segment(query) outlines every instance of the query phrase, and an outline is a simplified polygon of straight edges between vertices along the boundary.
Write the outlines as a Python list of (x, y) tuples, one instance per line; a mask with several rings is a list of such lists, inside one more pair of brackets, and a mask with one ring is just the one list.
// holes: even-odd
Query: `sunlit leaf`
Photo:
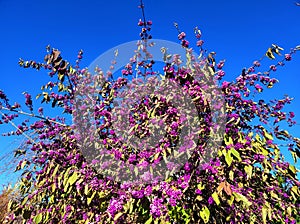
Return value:
[(94, 197), (97, 192), (95, 190), (92, 195), (90, 196), (92, 197), (87, 198), (87, 205), (91, 205), (90, 204)]
[(265, 130), (264, 131), (264, 136), (269, 140), (273, 140), (273, 136), (270, 134)]
[(234, 195), (237, 202), (242, 201), (245, 205), (249, 207), (249, 206), (253, 204), (243, 195), (237, 192), (233, 192), (233, 196)]
[(75, 171), (72, 175), (72, 176), (69, 177), (68, 182), (71, 186), (77, 181), (78, 177), (78, 173), (76, 172)]
[(246, 173), (248, 178), (251, 178), (252, 176), (253, 167), (250, 165), (248, 165), (244, 167), (244, 169)]
[(27, 160), (25, 160), (21, 163), (21, 167), (19, 168), (23, 169), (27, 164)]
[(289, 170), (294, 174), (298, 173), (297, 172), (296, 167), (290, 164), (289, 166)]
[(151, 215), (150, 218), (144, 223), (147, 224), (151, 224), (153, 219)]
[(208, 223), (209, 221), (210, 216), (210, 212), (208, 208), (205, 206), (204, 206), (200, 212), (200, 216), (204, 222), (204, 223)]
[(264, 224), (268, 223), (267, 222), (267, 211), (268, 209), (264, 206), (263, 205), (262, 212), (262, 219)]
[(234, 179), (234, 173), (231, 169), (229, 172), (229, 178), (232, 182)]
[(118, 220), (123, 214), (124, 213), (120, 212), (116, 214), (114, 218), (114, 221)]
[(89, 194), (89, 186), (87, 185), (85, 185), (84, 190), (84, 194), (87, 195)]
[(212, 197), (217, 205), (221, 204), (220, 203), (220, 201), (217, 193), (215, 191), (212, 195)]
[(271, 60), (275, 59), (275, 57), (273, 53), (272, 48), (268, 48), (267, 53), (266, 51), (266, 56), (271, 59), (273, 59)]
[(232, 155), (233, 155), (237, 158), (239, 162), (242, 161), (241, 156), (240, 158), (240, 153), (236, 150), (233, 148), (230, 149)]
[(36, 224), (37, 224), (41, 223), (42, 219), (42, 213), (40, 213), (33, 218), (35, 219), (33, 219)]
[(231, 154), (229, 150), (225, 155), (225, 160), (228, 166), (231, 166), (233, 160), (233, 156), (232, 158)]
[(229, 200), (227, 200), (227, 201), (230, 206), (231, 206), (234, 200), (234, 196), (232, 194)]

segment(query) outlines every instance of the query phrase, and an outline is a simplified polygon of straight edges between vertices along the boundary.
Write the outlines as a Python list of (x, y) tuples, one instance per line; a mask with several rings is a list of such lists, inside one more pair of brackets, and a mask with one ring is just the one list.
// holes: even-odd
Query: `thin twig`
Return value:
[(1, 115), (5, 117), (7, 119), (9, 123), (19, 131), (21, 131), (19, 132), (23, 135), (33, 143), (37, 144), (36, 143), (30, 136), (29, 136), (14, 124), (2, 111), (0, 111)]
[(140, 0), (140, 4), (142, 5), (140, 5), (142, 12), (143, 20), (144, 24), (144, 28), (146, 28), (146, 19), (145, 14), (143, 1), (141, 0)]
[(19, 114), (28, 116), (38, 118), (46, 121), (49, 122), (60, 125), (65, 127), (69, 126), (67, 125), (62, 123), (46, 118), (42, 116), (36, 115), (32, 113), (29, 113), (22, 111), (14, 109), (10, 109), (5, 107), (0, 108), (2, 109), (13, 112), (19, 113)]

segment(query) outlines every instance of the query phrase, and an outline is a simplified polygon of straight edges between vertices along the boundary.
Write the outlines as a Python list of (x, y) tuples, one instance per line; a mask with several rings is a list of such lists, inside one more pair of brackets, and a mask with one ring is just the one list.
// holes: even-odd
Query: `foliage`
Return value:
[[(278, 80), (270, 76), (277, 67), (290, 60), (292, 56), (300, 47), (294, 48), (265, 73), (258, 72), (261, 60), (255, 62), (232, 82), (221, 81), (226, 73), (223, 71), (224, 61), (216, 63), (215, 52), (207, 54), (203, 47), (200, 30), (196, 27), (195, 32), (201, 57), (195, 58), (184, 33), (175, 25), (179, 33), (178, 37), (189, 58), (186, 64), (181, 63), (179, 56), (169, 55), (166, 49), (162, 49), (165, 59), (164, 74), (155, 73), (152, 68), (155, 63), (147, 53), (147, 47), (151, 47), (151, 37), (149, 33), (153, 22), (142, 19), (138, 24), (142, 29), (139, 45), (140, 54), (135, 55), (116, 80), (113, 76), (113, 64), (110, 72), (106, 73), (98, 69), (95, 75), (79, 66), (84, 51), (79, 51), (77, 60), (74, 66), (62, 58), (60, 50), (48, 48), (44, 63), (20, 60), (19, 65), (25, 68), (46, 69), (53, 80), (42, 86), (42, 92), (36, 97), (55, 108), (63, 108), (65, 116), (52, 118), (44, 116), (42, 107), (38, 109), (38, 115), (34, 115), (33, 99), (29, 93), (24, 93), (28, 114), (36, 118), (32, 124), (27, 120), (16, 126), (16, 131), (8, 134), (25, 135), (29, 140), (14, 153), (21, 160), (15, 170), (23, 170), (22, 177), (18, 185), (21, 196), (20, 200), (11, 200), (8, 205), (10, 213), (6, 221), (11, 223), (21, 215), (25, 223), (230, 223), (295, 223), (300, 214), (298, 169), (283, 159), (280, 147), (281, 143), (289, 144), (289, 149), (295, 161), (299, 158), (300, 139), (293, 136), (280, 126), (285, 120), (289, 126), (295, 125), (293, 112), (284, 112), (284, 106), (293, 100), (286, 95), (283, 99), (266, 102), (262, 99), (255, 101), (253, 96), (274, 86)], [(136, 172), (141, 173), (148, 164), (167, 159), (175, 153), (185, 121), (177, 108), (171, 103), (177, 96), (172, 94), (168, 100), (157, 93), (148, 94), (144, 99), (133, 106), (128, 118), (132, 136), (142, 137), (152, 135), (147, 125), (157, 118), (164, 117), (167, 133), (159, 137), (155, 145), (146, 150), (140, 147), (135, 151), (129, 143), (115, 134), (117, 130), (112, 126), (113, 102), (130, 82), (130, 87), (127, 93), (133, 93), (142, 85), (143, 81), (156, 82), (162, 79), (179, 85), (187, 96), (194, 102), (199, 120), (196, 132), (197, 145), (185, 145), (185, 150), (193, 146), (193, 152), (188, 161), (176, 172), (170, 172), (164, 180), (136, 185), (130, 182), (119, 182), (104, 174), (96, 169), (83, 155), (83, 151), (88, 148), (105, 150), (111, 157), (119, 160), (117, 171), (122, 170), (122, 165), (127, 164), (140, 168)], [(215, 145), (208, 141), (212, 131), (218, 132), (221, 127), (213, 125), (212, 109), (205, 93), (217, 94), (205, 83), (217, 83), (225, 105), (217, 105), (217, 109), (225, 113), (225, 127), (220, 144)], [(2, 107), (0, 124), (11, 123), (20, 114), (26, 114), (21, 108), (20, 104), (11, 105), (4, 92), (0, 91)], [(266, 53), (266, 57), (275, 60), (283, 49), (274, 43)], [(87, 92), (96, 97), (92, 112), (88, 106), (91, 100), (85, 97)], [(94, 130), (88, 118), (91, 114), (95, 119)], [(210, 159), (211, 153), (209, 147), (216, 148), (216, 155)], [(73, 121), (71, 125), (64, 121), (72, 116)], [(91, 138), (100, 146), (90, 145)], [(32, 157), (22, 157), (28, 153), (33, 153)], [(78, 94), (83, 98), (78, 102)], [(81, 136), (74, 130), (80, 130)], [(148, 56), (143, 60), (143, 54)]]
[[(16, 190), (11, 188), (12, 187), (5, 187), (0, 196), (0, 222), (3, 224), (6, 218), (9, 214), (9, 210), (8, 208), (10, 199), (11, 200), (18, 200), (19, 195), (18, 194)], [(21, 222), (22, 221), (21, 217), (17, 217), (16, 220), (17, 221)]]
[(7, 206), (9, 201), (9, 196), (8, 198), (9, 192), (5, 191), (0, 195), (0, 221), (2, 224), (4, 220), (6, 215), (8, 214), (8, 213), (7, 209), (8, 210)]

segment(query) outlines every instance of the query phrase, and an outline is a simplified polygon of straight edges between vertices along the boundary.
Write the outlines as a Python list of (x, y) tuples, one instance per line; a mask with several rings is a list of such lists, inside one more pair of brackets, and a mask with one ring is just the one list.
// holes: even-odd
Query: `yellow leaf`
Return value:
[(200, 212), (200, 216), (204, 222), (204, 223), (208, 223), (209, 221), (210, 213), (209, 209), (205, 206), (205, 208), (204, 206)]
[(251, 178), (252, 176), (253, 167), (250, 165), (248, 165), (244, 167), (244, 169), (247, 175), (247, 178)]
[(267, 213), (267, 208), (264, 206), (263, 205), (262, 211), (262, 215), (263, 223), (266, 224), (267, 222), (266, 223)]
[(34, 222), (37, 224), (41, 222), (42, 220), (42, 213), (40, 213), (34, 217)]
[(114, 220), (115, 221), (119, 219), (123, 214), (124, 213), (120, 212), (119, 213), (115, 215)]
[(228, 201), (227, 199), (227, 201), (230, 206), (231, 206), (234, 200), (234, 196), (232, 194), (231, 197)]
[(71, 186), (72, 185), (77, 181), (78, 176), (77, 172), (75, 172), (72, 174), (73, 175), (69, 177), (68, 182)]
[(95, 190), (90, 198), (87, 198), (87, 205), (89, 205), (94, 197), (96, 193), (96, 192)]
[(229, 178), (232, 182), (234, 179), (234, 172), (231, 170), (230, 170), (229, 174)]
[(241, 156), (240, 158), (240, 153), (236, 150), (233, 148), (230, 149), (230, 150), (233, 155), (240, 161), (242, 161)]
[(266, 51), (266, 56), (271, 59), (273, 59), (271, 60), (275, 59), (275, 56), (273, 55), (272, 48), (269, 48), (267, 52)]
[(229, 150), (225, 155), (225, 160), (228, 166), (231, 166), (233, 159), (232, 155), (231, 157), (231, 153)]
[(144, 223), (147, 224), (151, 224), (153, 219), (151, 215), (150, 218)]
[(249, 206), (253, 204), (243, 195), (237, 192), (233, 192), (233, 196), (234, 195), (237, 202), (242, 201), (245, 205), (249, 207)]
[(264, 131), (263, 129), (264, 135), (268, 140), (273, 140), (273, 138), (272, 134), (268, 133), (265, 129)]
[(217, 205), (221, 204), (220, 203), (220, 201), (217, 193), (215, 191), (212, 195), (212, 197)]

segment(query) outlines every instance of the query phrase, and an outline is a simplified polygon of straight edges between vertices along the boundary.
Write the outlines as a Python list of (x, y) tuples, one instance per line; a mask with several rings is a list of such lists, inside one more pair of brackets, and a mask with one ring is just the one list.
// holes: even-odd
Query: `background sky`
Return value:
[[(22, 92), (27, 91), (35, 97), (41, 85), (49, 81), (47, 73), (42, 70), (38, 72), (31, 69), (23, 69), (18, 66), (18, 59), (42, 61), (46, 53), (45, 48), (48, 44), (62, 51), (62, 56), (71, 63), (75, 62), (78, 50), (84, 49), (84, 58), (82, 62), (82, 67), (87, 66), (100, 55), (111, 48), (123, 43), (139, 39), (140, 28), (136, 25), (141, 16), (141, 12), (138, 6), (140, 0), (122, 0), (108, 1), (90, 0), (84, 1), (72, 0), (53, 0), (49, 1), (41, 0), (22, 1), (18, 0), (0, 0), (0, 87), (8, 96), (12, 103), (16, 101), (24, 102)], [(300, 44), (300, 7), (295, 5), (293, 0), (253, 0), (249, 1), (233, 0), (226, 1), (220, 0), (203, 1), (199, 0), (144, 0), (146, 14), (146, 18), (153, 21), (152, 36), (156, 39), (162, 39), (177, 42), (177, 32), (173, 25), (174, 21), (178, 23), (181, 30), (186, 32), (189, 42), (194, 42), (193, 28), (197, 26), (201, 29), (205, 43), (203, 47), (209, 51), (215, 51), (217, 60), (227, 59), (224, 69), (226, 74), (224, 80), (234, 80), (240, 73), (243, 67), (250, 67), (253, 61), (260, 58), (272, 43), (277, 44), (287, 50)], [(296, 120), (300, 123), (300, 51), (285, 66), (280, 68), (272, 76), (279, 79), (280, 83), (263, 94), (264, 98), (281, 98), (285, 93), (295, 98), (292, 105), (287, 108), (296, 112)], [(0, 170), (5, 169), (11, 163), (1, 159), (12, 155), (12, 150), (18, 146), (18, 140), (14, 137), (6, 138), (0, 137)], [(13, 175), (8, 172), (4, 173), (0, 171), (0, 184), (6, 184), (14, 179)], [(300, 137), (300, 127), (299, 125), (289, 131)], [(0, 132), (14, 129), (9, 126), (0, 125)], [(267, 67), (275, 62), (265, 59), (263, 62)]]

